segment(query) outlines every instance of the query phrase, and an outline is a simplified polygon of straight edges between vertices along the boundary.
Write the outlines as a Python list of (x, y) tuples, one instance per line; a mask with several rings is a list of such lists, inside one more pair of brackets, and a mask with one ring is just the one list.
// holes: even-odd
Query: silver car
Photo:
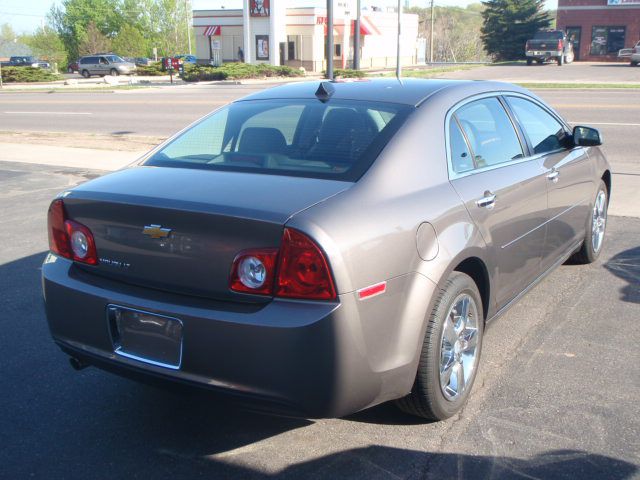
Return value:
[(139, 163), (61, 193), (49, 207), (50, 252), (42, 268), (46, 312), (52, 336), (77, 369), (92, 365), (133, 377), (185, 383), (215, 390), (278, 412), (311, 417), (342, 416), (392, 399), (406, 412), (438, 421), (454, 415), (465, 404), (478, 371), (484, 328), (558, 265), (570, 259), (582, 263), (595, 262), (603, 247), (611, 182), (610, 167), (600, 150), (599, 131), (583, 126), (572, 128), (544, 102), (524, 89), (505, 83), (382, 79), (356, 82), (308, 82), (278, 87), (243, 98), (210, 114), (149, 153)]
[(133, 74), (136, 70), (136, 65), (123, 59), (117, 55), (109, 54), (103, 55), (93, 55), (80, 58), (78, 65), (79, 72), (83, 77), (88, 78), (94, 75), (99, 75), (103, 76), (108, 75), (115, 76)]

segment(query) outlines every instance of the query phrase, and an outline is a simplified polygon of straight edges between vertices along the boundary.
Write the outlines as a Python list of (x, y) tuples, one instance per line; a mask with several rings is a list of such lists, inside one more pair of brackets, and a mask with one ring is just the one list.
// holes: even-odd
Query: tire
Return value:
[(602, 251), (605, 238), (607, 217), (609, 200), (609, 194), (606, 185), (601, 179), (598, 190), (588, 217), (587, 217), (585, 238), (579, 251), (574, 254), (571, 258), (572, 263), (585, 264), (589, 264), (595, 262)]
[(110, 70), (110, 75), (113, 76), (118, 76), (119, 74), (118, 70), (114, 68)]
[(526, 61), (528, 66), (531, 66), (533, 64), (533, 60), (531, 59), (527, 59)]
[(562, 55), (561, 56), (557, 58), (557, 62), (558, 66), (563, 66), (565, 62), (565, 57), (566, 56)]
[(639, 62), (635, 61), (631, 61), (630, 64), (631, 67), (635, 67), (638, 66)]
[[(440, 294), (429, 316), (416, 377), (411, 392), (406, 396), (396, 401), (396, 405), (406, 413), (432, 420), (444, 420), (458, 413), (467, 401), (477, 373), (481, 351), (484, 326), (484, 320), (481, 297), (474, 281), (466, 274), (459, 272), (453, 272)], [(468, 320), (464, 322), (459, 315), (456, 319), (456, 312), (464, 309), (463, 304), (466, 299), (467, 303)], [(461, 375), (464, 380), (462, 389), (457, 382)], [(458, 360), (462, 359), (469, 361), (465, 366)], [(446, 337), (457, 340), (453, 345)], [(447, 372), (450, 378), (446, 379)]]
[(90, 78), (91, 75), (90, 74), (88, 70), (82, 70), (82, 76), (85, 78)]

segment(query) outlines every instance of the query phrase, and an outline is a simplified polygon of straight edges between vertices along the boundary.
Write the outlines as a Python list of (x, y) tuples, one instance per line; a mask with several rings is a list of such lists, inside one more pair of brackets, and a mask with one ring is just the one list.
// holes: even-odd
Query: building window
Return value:
[(594, 26), (592, 29), (592, 36), (590, 54), (593, 55), (598, 55), (617, 54), (617, 52), (625, 46), (625, 37), (626, 31), (624, 26), (613, 26), (609, 27), (605, 26)]

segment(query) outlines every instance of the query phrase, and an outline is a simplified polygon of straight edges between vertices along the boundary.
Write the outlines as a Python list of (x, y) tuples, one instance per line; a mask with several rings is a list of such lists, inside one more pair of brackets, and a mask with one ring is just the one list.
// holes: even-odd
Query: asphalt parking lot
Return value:
[[(103, 173), (95, 170), (0, 161), (0, 246), (0, 392), (0, 422), (3, 440), (0, 450), (0, 477), (7, 478), (294, 478), (438, 478), (553, 478), (640, 479), (640, 335), (637, 325), (640, 314), (640, 217), (611, 215), (603, 254), (598, 262), (590, 266), (563, 265), (487, 329), (479, 375), (470, 402), (459, 416), (441, 423), (425, 423), (400, 413), (391, 405), (382, 405), (343, 419), (293, 419), (263, 415), (200, 392), (170, 391), (143, 385), (91, 368), (75, 373), (50, 338), (43, 312), (38, 275), (47, 247), (46, 208), (56, 192)], [(619, 202), (639, 205), (640, 169), (638, 154), (640, 90), (627, 92), (544, 91), (540, 93), (573, 122), (600, 124), (608, 144), (604, 146), (620, 182), (631, 185)], [(201, 89), (191, 93), (140, 93), (112, 96), (123, 103), (110, 107), (101, 95), (94, 96), (106, 112), (121, 110), (120, 130), (148, 134), (174, 129), (190, 117), (255, 87)], [(117, 121), (95, 109), (80, 125), (74, 115), (27, 114), (32, 129), (111, 133)], [(89, 97), (63, 96), (69, 106), (61, 106), (56, 95), (0, 96), (0, 111), (77, 111)], [(0, 114), (0, 122), (17, 130), (25, 128), (18, 115)], [(158, 118), (164, 107), (177, 117)]]

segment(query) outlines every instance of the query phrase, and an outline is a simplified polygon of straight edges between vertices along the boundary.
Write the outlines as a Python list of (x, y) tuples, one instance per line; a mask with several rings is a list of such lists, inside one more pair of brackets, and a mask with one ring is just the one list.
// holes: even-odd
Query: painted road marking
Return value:
[(37, 112), (33, 111), (3, 111), (4, 114), (24, 114), (47, 115), (92, 115), (92, 112), (69, 112), (41, 111)]

